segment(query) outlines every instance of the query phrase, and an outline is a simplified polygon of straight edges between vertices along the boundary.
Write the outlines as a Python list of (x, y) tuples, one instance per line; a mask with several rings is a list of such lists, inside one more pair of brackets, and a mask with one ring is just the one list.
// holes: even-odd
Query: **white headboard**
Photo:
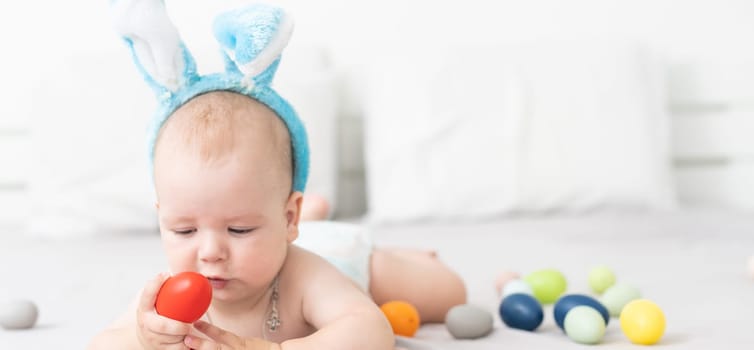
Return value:
[(739, 209), (754, 210), (754, 61), (732, 61), (728, 62), (698, 62), (694, 64), (678, 64), (670, 67), (669, 74), (670, 109), (672, 113), (672, 135), (677, 184), (681, 200), (690, 205), (711, 205)]

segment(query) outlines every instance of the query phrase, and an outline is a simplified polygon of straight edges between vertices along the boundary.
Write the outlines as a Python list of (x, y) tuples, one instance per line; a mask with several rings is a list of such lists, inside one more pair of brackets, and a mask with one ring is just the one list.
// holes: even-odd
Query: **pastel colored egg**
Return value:
[(555, 304), (553, 311), (554, 318), (558, 326), (562, 329), (564, 329), (564, 320), (567, 314), (574, 308), (580, 306), (587, 306), (596, 310), (601, 316), (605, 325), (609, 324), (610, 315), (606, 307), (601, 303), (590, 296), (577, 294), (572, 294), (561, 297)]
[(28, 300), (13, 300), (1, 303), (0, 304), (0, 326), (6, 329), (25, 329), (32, 328), (35, 324), (38, 318), (38, 308), (34, 303)]
[(550, 304), (556, 301), (567, 288), (567, 283), (565, 277), (560, 271), (553, 269), (543, 269), (531, 273), (523, 279), (531, 286), (534, 296), (543, 304)]
[(564, 324), (564, 329), (569, 338), (579, 343), (586, 344), (595, 344), (600, 342), (605, 335), (606, 325), (603, 317), (598, 311), (591, 307), (582, 305), (572, 308), (565, 317)]
[(457, 339), (475, 339), (489, 334), (493, 327), (493, 317), (491, 313), (473, 305), (466, 304), (464, 305), (458, 305), (450, 309), (446, 315), (445, 322), (446, 327), (453, 337)]
[(508, 327), (529, 331), (535, 330), (542, 323), (544, 315), (542, 305), (532, 296), (527, 294), (519, 293), (517, 294), (512, 294), (504, 298), (501, 303), (499, 309), (499, 313), (502, 320)]
[(532, 289), (529, 284), (522, 280), (518, 279), (515, 279), (508, 282), (503, 289), (502, 294), (502, 298), (508, 297), (508, 295), (521, 293), (522, 294), (534, 295)]
[(645, 299), (639, 299), (631, 302), (626, 305), (620, 315), (620, 322), (621, 328), (629, 340), (635, 344), (648, 345), (654, 344), (658, 342), (664, 333), (666, 325), (665, 316), (661, 309), (654, 303)]
[(616, 317), (620, 316), (621, 311), (625, 305), (634, 300), (641, 298), (641, 294), (637, 288), (624, 284), (616, 284), (605, 291), (600, 300), (605, 307), (607, 308), (610, 315)]
[(612, 270), (605, 266), (598, 266), (591, 269), (588, 276), (588, 281), (590, 286), (594, 292), (598, 294), (602, 294), (605, 290), (614, 285), (616, 281), (616, 277)]
[(504, 287), (511, 281), (520, 278), (520, 275), (518, 273), (510, 271), (503, 271), (497, 278), (495, 282), (495, 288), (498, 294), (501, 295)]

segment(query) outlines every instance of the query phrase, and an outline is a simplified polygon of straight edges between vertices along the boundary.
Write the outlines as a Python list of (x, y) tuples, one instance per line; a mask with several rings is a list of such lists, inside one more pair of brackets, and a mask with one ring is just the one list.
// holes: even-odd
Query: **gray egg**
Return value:
[(34, 326), (38, 317), (38, 308), (33, 302), (26, 300), (14, 300), (0, 303), (0, 326), (6, 329), (27, 329)]
[(472, 339), (481, 337), (487, 335), (492, 330), (493, 324), (493, 316), (487, 311), (472, 305), (466, 304), (456, 306), (450, 309), (447, 314), (445, 320), (446, 327), (453, 337), (457, 339)]

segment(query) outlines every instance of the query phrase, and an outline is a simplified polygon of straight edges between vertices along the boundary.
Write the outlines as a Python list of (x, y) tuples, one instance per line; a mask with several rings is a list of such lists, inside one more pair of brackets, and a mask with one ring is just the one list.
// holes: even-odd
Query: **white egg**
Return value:
[(508, 282), (515, 279), (519, 279), (521, 277), (518, 273), (510, 271), (503, 271), (498, 277), (495, 282), (495, 287), (498, 294), (499, 295), (501, 295), (503, 289)]
[(514, 279), (505, 284), (503, 289), (501, 297), (504, 298), (509, 295), (513, 294), (520, 293), (528, 294), (533, 296), (533, 292), (531, 286), (523, 280), (519, 279)]
[(636, 288), (630, 285), (624, 284), (615, 284), (606, 290), (599, 301), (607, 308), (610, 315), (614, 317), (619, 317), (624, 306), (634, 300), (641, 298), (641, 292)]
[(0, 303), (0, 326), (6, 329), (26, 329), (34, 326), (38, 317), (38, 311), (37, 307), (33, 302), (26, 300), (13, 300)]

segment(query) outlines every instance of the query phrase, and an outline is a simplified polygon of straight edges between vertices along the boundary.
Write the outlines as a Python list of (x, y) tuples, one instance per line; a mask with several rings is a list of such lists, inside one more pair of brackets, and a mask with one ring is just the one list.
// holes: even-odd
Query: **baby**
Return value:
[[(278, 61), (257, 62), (251, 75), (238, 76), (247, 66), (240, 64), (223, 76), (197, 77), (183, 45), (172, 47), (185, 57), (176, 69), (156, 69), (150, 58), (160, 57), (160, 46), (150, 42), (147, 56), (138, 46), (148, 35), (127, 35), (131, 27), (123, 30), (144, 75), (162, 100), (164, 115), (156, 125), (152, 144), (153, 172), (161, 237), (171, 273), (194, 271), (208, 277), (213, 289), (212, 305), (202, 319), (192, 325), (157, 315), (154, 305), (157, 293), (169, 274), (161, 274), (145, 286), (138, 299), (122, 317), (95, 337), (89, 347), (95, 349), (392, 349), (395, 341), (390, 326), (376, 305), (392, 300), (404, 300), (416, 305), (423, 322), (442, 322), (449, 308), (465, 302), (466, 294), (462, 280), (429, 252), (372, 248), (368, 235), (354, 226), (319, 221), (300, 228), (308, 151), (302, 126), (290, 107), (268, 87)], [(135, 7), (155, 18), (165, 9), (159, 0), (134, 0)], [(258, 7), (232, 18), (254, 23)], [(166, 78), (157, 73), (182, 72), (182, 76)], [(163, 35), (159, 44), (170, 46), (169, 40)], [(258, 57), (280, 57), (264, 51)]]
[[(204, 321), (189, 325), (157, 315), (154, 308), (155, 297), (167, 274), (161, 275), (146, 285), (137, 305), (95, 340), (93, 348), (98, 344), (111, 349), (119, 344), (126, 348), (159, 348), (177, 344), (200, 350), (210, 341), (231, 348), (263, 348), (279, 345), (283, 348), (390, 349), (393, 341), (390, 328), (376, 305), (391, 300), (406, 300), (416, 305), (423, 320), (441, 323), (449, 307), (466, 302), (463, 282), (430, 253), (372, 249), (367, 294), (353, 281), (322, 258), (292, 243), (299, 235), (298, 225), (303, 196), (301, 192), (292, 191), (290, 142), (285, 125), (269, 108), (248, 97), (233, 92), (211, 92), (194, 98), (177, 110), (163, 126), (156, 144), (154, 160), (154, 178), (161, 235), (171, 272), (196, 271), (210, 278), (213, 288), (213, 301)], [(273, 304), (281, 323), (274, 331), (269, 324)], [(318, 232), (311, 232), (308, 239), (316, 241)], [(333, 230), (344, 229), (334, 224)]]

